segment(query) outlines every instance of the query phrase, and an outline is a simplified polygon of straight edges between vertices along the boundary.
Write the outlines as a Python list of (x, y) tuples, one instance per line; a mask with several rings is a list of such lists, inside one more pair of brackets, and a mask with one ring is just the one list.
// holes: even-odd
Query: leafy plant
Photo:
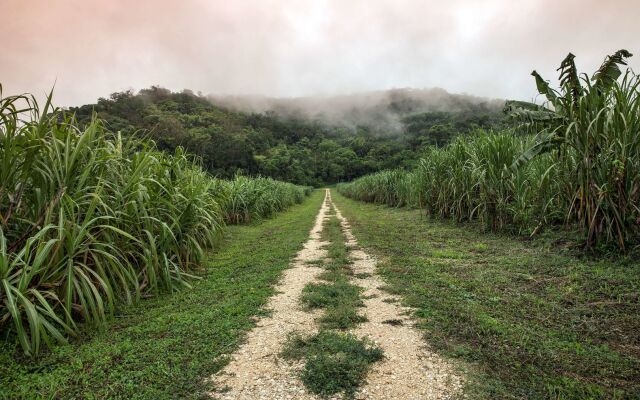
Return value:
[[(107, 130), (95, 115), (84, 129), (79, 128), (74, 116), (51, 107), (51, 95), (41, 111), (34, 98), (25, 95), (4, 97), (0, 97), (0, 328), (18, 341), (26, 354), (37, 355), (44, 344), (49, 345), (55, 341), (63, 342), (80, 331), (79, 322), (92, 326), (100, 326), (119, 303), (131, 303), (144, 296), (173, 291), (189, 286), (204, 259), (204, 249), (213, 246), (226, 221), (245, 223), (246, 219), (232, 221), (228, 216), (235, 212), (229, 205), (234, 196), (229, 189), (235, 184), (218, 181), (205, 172), (179, 147), (171, 154), (157, 151), (151, 142), (128, 139)], [(267, 216), (303, 199), (308, 190), (288, 184), (258, 179), (249, 189), (260, 193), (262, 201), (246, 205), (245, 212), (252, 216)]]
[(536, 141), (513, 163), (513, 168), (517, 168), (543, 153), (557, 151), (560, 164), (576, 169), (573, 179), (565, 181), (571, 187), (565, 190), (570, 193), (570, 207), (566, 217), (568, 221), (575, 220), (586, 230), (588, 248), (602, 239), (609, 241), (615, 240), (621, 249), (637, 235), (640, 223), (637, 204), (640, 199), (640, 177), (637, 172), (640, 161), (640, 101), (638, 97), (639, 77), (628, 70), (620, 80), (622, 73), (620, 68), (632, 54), (623, 49), (607, 57), (591, 78), (584, 74), (579, 76), (574, 60), (575, 56), (570, 53), (560, 65), (560, 90), (553, 89), (537, 72), (533, 71), (539, 93), (545, 96), (547, 103), (543, 106), (520, 102), (507, 102), (507, 111), (524, 123), (522, 127), (529, 133), (533, 129), (537, 131)]
[(422, 207), (429, 215), (461, 221), (480, 219), (488, 229), (535, 234), (547, 225), (575, 225), (583, 234), (585, 247), (590, 249), (598, 245), (612, 245), (623, 251), (636, 244), (640, 235), (640, 78), (630, 70), (623, 75), (620, 68), (631, 55), (625, 49), (605, 58), (602, 65), (590, 79), (585, 75), (579, 76), (572, 53), (560, 65), (560, 90), (553, 89), (536, 71), (532, 72), (539, 92), (547, 101), (541, 105), (518, 101), (507, 102), (506, 110), (521, 123), (517, 130), (525, 135), (516, 135), (510, 130), (495, 132), (479, 131), (474, 135), (459, 137), (444, 148), (430, 147), (413, 171), (385, 171), (363, 177), (347, 184), (338, 185), (338, 191), (351, 198), (394, 206)]

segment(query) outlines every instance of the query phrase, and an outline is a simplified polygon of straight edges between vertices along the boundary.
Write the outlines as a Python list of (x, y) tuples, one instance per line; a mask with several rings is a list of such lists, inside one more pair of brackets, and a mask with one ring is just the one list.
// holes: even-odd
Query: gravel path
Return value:
[(247, 339), (223, 371), (211, 378), (220, 391), (210, 395), (218, 399), (319, 399), (307, 392), (297, 376), (303, 362), (291, 362), (281, 359), (278, 355), (290, 333), (312, 334), (318, 331), (314, 321), (319, 315), (301, 309), (299, 298), (304, 287), (315, 280), (324, 269), (308, 264), (326, 257), (325, 243), (320, 240), (323, 224), (331, 207), (336, 210), (336, 217), (340, 220), (347, 245), (351, 247), (350, 256), (354, 261), (353, 270), (360, 278), (354, 278), (353, 283), (366, 289), (363, 294), (365, 306), (362, 310), (369, 320), (351, 331), (359, 337), (367, 336), (383, 349), (385, 357), (383, 361), (374, 364), (367, 378), (367, 384), (356, 393), (356, 399), (448, 399), (458, 396), (461, 392), (462, 381), (450, 364), (429, 350), (410, 317), (411, 310), (399, 305), (400, 299), (380, 290), (384, 283), (375, 273), (376, 265), (375, 260), (358, 247), (347, 220), (342, 215), (332, 202), (330, 191), (326, 190), (325, 199), (318, 214), (309, 239), (293, 261), (290, 269), (286, 270), (276, 289), (278, 293), (270, 299), (268, 306), (273, 314), (260, 320), (255, 328), (248, 334)]
[(330, 193), (327, 189), (324, 201), (317, 216), (309, 238), (292, 263), (292, 267), (285, 271), (280, 282), (276, 287), (277, 294), (271, 298), (267, 306), (272, 312), (270, 316), (260, 320), (257, 325), (248, 335), (246, 341), (232, 357), (232, 361), (218, 374), (212, 377), (216, 387), (227, 391), (223, 393), (212, 393), (213, 398), (224, 399), (312, 399), (316, 397), (307, 394), (303, 385), (297, 377), (298, 365), (283, 360), (278, 356), (289, 333), (296, 331), (305, 334), (313, 334), (316, 330), (314, 319), (318, 316), (302, 310), (299, 303), (299, 298), (303, 288), (315, 279), (324, 269), (307, 264), (326, 257), (325, 243), (320, 240), (326, 213), (330, 210), (331, 199)]
[(411, 309), (400, 306), (400, 299), (380, 290), (385, 284), (376, 274), (376, 261), (362, 250), (357, 249), (357, 242), (347, 221), (336, 207), (336, 216), (340, 220), (348, 245), (352, 246), (351, 255), (354, 262), (352, 267), (356, 276), (364, 276), (360, 279), (353, 279), (353, 283), (365, 289), (363, 294), (365, 307), (364, 312), (368, 320), (356, 328), (353, 332), (358, 337), (367, 336), (383, 349), (385, 358), (382, 362), (374, 363), (367, 377), (367, 384), (357, 392), (356, 399), (447, 399), (458, 397), (461, 392), (462, 380), (455, 373), (453, 366), (431, 351), (424, 341), (422, 333), (415, 328), (415, 324), (411, 317)]

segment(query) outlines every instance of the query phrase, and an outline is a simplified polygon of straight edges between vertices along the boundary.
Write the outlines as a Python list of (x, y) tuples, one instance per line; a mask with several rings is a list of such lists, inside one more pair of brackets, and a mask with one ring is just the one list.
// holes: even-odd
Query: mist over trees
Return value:
[(238, 174), (263, 175), (304, 185), (318, 185), (346, 181), (379, 170), (412, 166), (428, 145), (444, 146), (455, 136), (468, 133), (478, 128), (491, 128), (505, 124), (501, 109), (504, 102), (463, 95), (452, 95), (440, 89), (424, 90), (396, 90), (330, 98), (275, 99), (255, 98), (216, 98), (197, 95), (190, 91), (174, 92), (155, 86), (136, 93), (128, 91), (114, 93), (108, 98), (100, 98), (97, 103), (71, 108), (80, 123), (87, 123), (94, 111), (114, 130), (124, 134), (151, 137), (161, 149), (171, 151), (179, 145), (200, 158), (204, 168), (216, 176), (228, 178)]
[(404, 126), (403, 118), (412, 114), (441, 112), (463, 114), (491, 114), (501, 111), (504, 106), (503, 100), (485, 98), (463, 94), (452, 94), (440, 88), (424, 89), (401, 88), (399, 89), (383, 90), (336, 96), (315, 96), (292, 98), (272, 98), (260, 96), (207, 96), (213, 103), (229, 109), (250, 113), (262, 113), (269, 112), (284, 118), (302, 118), (308, 120), (317, 120), (329, 124), (351, 128), (366, 127), (378, 133), (401, 132)]

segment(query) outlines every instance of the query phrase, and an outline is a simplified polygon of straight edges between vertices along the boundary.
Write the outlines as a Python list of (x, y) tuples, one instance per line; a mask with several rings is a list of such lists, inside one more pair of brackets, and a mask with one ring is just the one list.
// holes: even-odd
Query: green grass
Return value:
[(318, 276), (327, 282), (308, 284), (303, 290), (300, 301), (307, 309), (324, 309), (324, 314), (318, 320), (322, 329), (338, 329), (345, 330), (351, 328), (357, 324), (366, 321), (366, 318), (358, 313), (358, 308), (364, 306), (360, 296), (363, 289), (350, 283), (349, 278), (353, 273), (351, 267), (352, 262), (349, 258), (348, 253), (340, 223), (335, 214), (331, 214), (329, 220), (324, 223), (321, 239), (329, 243), (327, 247), (327, 261), (320, 265), (327, 270)]
[(304, 357), (307, 361), (301, 375), (302, 381), (311, 392), (323, 396), (329, 396), (340, 392), (344, 393), (347, 398), (351, 398), (364, 379), (371, 364), (383, 358), (382, 350), (368, 341), (356, 337), (352, 335), (339, 333), (331, 331), (322, 331), (318, 334), (307, 338), (294, 335), (289, 341), (282, 355), (287, 358), (299, 359)]
[(416, 210), (399, 209), (356, 202), (333, 192), (334, 201), (348, 220), (360, 244), (370, 250), (379, 260), (379, 269), (391, 292), (401, 295), (405, 304), (415, 308), (428, 342), (444, 355), (461, 359), (463, 365), (471, 365), (467, 389), (474, 398), (503, 398), (604, 399), (640, 398), (640, 262), (628, 258), (594, 259), (577, 256), (552, 235), (528, 241), (497, 234), (482, 233), (480, 228), (470, 224), (460, 225), (426, 219)]
[(340, 304), (340, 305), (327, 309), (323, 315), (318, 320), (322, 328), (326, 329), (341, 330), (347, 330), (359, 324), (367, 321), (366, 317), (358, 313), (358, 309), (351, 304)]
[(323, 276), (329, 281), (341, 279), (346, 279), (353, 274), (351, 267), (352, 261), (349, 257), (349, 250), (345, 244), (345, 240), (339, 220), (333, 213), (329, 220), (325, 222), (325, 225), (321, 235), (322, 240), (330, 243), (327, 247), (327, 257), (328, 261), (324, 263), (323, 267), (329, 272)]
[(177, 398), (202, 398), (211, 387), (203, 380), (220, 369), (227, 363), (225, 356), (237, 348), (245, 332), (254, 326), (252, 318), (259, 315), (269, 296), (274, 294), (273, 286), (307, 237), (322, 199), (322, 193), (317, 191), (305, 202), (276, 217), (253, 225), (228, 227), (220, 245), (220, 250), (208, 257), (206, 272), (191, 290), (181, 291), (171, 296), (161, 296), (143, 300), (137, 307), (129, 307), (119, 311), (103, 332), (89, 334), (68, 345), (56, 346), (35, 360), (23, 357), (17, 345), (2, 344), (0, 348), (0, 397), (13, 399), (64, 398), (164, 399)]
[(329, 308), (337, 307), (343, 305), (352, 305), (357, 306), (361, 305), (360, 295), (361, 289), (345, 280), (343, 279), (332, 283), (311, 283), (304, 288), (301, 297), (301, 301), (308, 309)]

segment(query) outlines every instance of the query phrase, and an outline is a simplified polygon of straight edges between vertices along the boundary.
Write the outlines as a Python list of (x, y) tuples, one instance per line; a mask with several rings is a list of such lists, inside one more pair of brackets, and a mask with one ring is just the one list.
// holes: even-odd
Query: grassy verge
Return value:
[(423, 219), (418, 211), (390, 208), (353, 201), (333, 192), (334, 201), (348, 220), (360, 244), (370, 250), (379, 260), (379, 270), (389, 286), (389, 290), (402, 296), (407, 305), (414, 307), (430, 343), (445, 355), (464, 359), (477, 367), (469, 379), (468, 392), (476, 398), (640, 398), (640, 262), (627, 259), (612, 260), (579, 258), (545, 238), (527, 242), (502, 235), (482, 233), (470, 224), (463, 226)]
[(272, 219), (253, 225), (228, 227), (219, 251), (209, 256), (208, 267), (201, 281), (195, 283), (193, 289), (181, 291), (172, 296), (162, 296), (146, 300), (137, 306), (121, 310), (104, 331), (83, 338), (69, 345), (59, 346), (35, 360), (20, 357), (16, 345), (0, 344), (0, 398), (88, 398), (164, 399), (175, 398), (201, 398), (210, 388), (204, 379), (222, 368), (226, 363), (225, 355), (233, 351), (241, 341), (244, 332), (253, 327), (252, 317), (259, 315), (281, 273), (307, 238), (323, 196), (322, 191), (316, 191), (307, 201)]

